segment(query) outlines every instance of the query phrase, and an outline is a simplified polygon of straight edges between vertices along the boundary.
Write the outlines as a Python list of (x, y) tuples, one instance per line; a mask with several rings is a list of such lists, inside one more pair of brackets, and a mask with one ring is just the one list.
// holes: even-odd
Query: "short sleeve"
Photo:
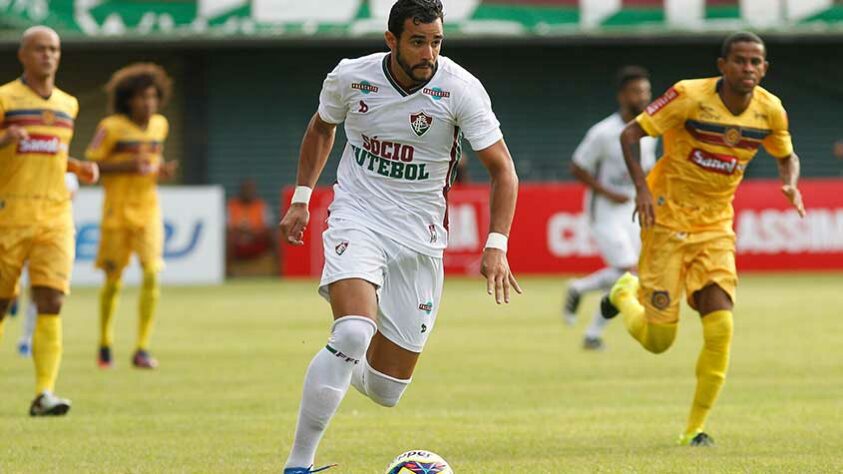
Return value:
[(774, 109), (770, 115), (770, 122), (771, 132), (763, 141), (763, 146), (769, 154), (777, 158), (785, 158), (791, 155), (794, 151), (791, 136), (789, 132), (789, 126), (787, 114), (781, 104), (777, 104), (778, 106)]
[(651, 103), (636, 119), (639, 124), (647, 134), (654, 137), (660, 136), (670, 129), (683, 126), (688, 112), (688, 105), (687, 94), (681, 81), (669, 89), (661, 96)]
[(114, 144), (114, 140), (113, 133), (109, 131), (107, 125), (102, 121), (98, 126), (96, 132), (85, 153), (86, 159), (93, 161), (102, 161), (108, 157)]
[(598, 165), (602, 157), (602, 143), (600, 137), (600, 132), (597, 126), (593, 126), (587, 133), (575, 150), (573, 154), (573, 163), (593, 175), (597, 172)]
[(456, 111), (456, 121), (474, 151), (479, 151), (487, 148), (501, 140), (503, 135), (500, 129), (500, 124), (492, 110), (490, 97), (480, 82), (475, 79), (463, 89)]
[(348, 107), (343, 98), (343, 92), (341, 76), (341, 70), (343, 66), (344, 59), (333, 71), (328, 74), (323, 82), (323, 84), (319, 99), (318, 113), (321, 119), (327, 123), (336, 124), (342, 123), (346, 118), (348, 111)]

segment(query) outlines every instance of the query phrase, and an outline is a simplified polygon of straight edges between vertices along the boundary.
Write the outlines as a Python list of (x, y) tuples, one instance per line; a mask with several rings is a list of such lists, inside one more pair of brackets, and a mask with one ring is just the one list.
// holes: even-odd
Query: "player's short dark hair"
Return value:
[(398, 0), (391, 8), (388, 20), (388, 30), (398, 39), (404, 31), (404, 24), (407, 19), (411, 19), (416, 24), (427, 24), (432, 23), (438, 19), (444, 21), (444, 9), (441, 0)]
[(146, 90), (151, 86), (155, 86), (162, 108), (168, 102), (172, 91), (172, 81), (161, 66), (151, 63), (135, 63), (115, 71), (105, 88), (109, 98), (109, 107), (112, 113), (130, 115), (131, 111), (129, 103), (134, 96)]
[(764, 42), (757, 34), (746, 31), (740, 31), (732, 34), (725, 38), (721, 47), (720, 58), (726, 59), (731, 52), (733, 45), (737, 43), (746, 42), (760, 44), (766, 51), (766, 47)]
[(646, 68), (634, 65), (625, 66), (618, 70), (616, 77), (616, 86), (618, 91), (622, 91), (628, 83), (638, 80), (650, 80), (650, 73)]

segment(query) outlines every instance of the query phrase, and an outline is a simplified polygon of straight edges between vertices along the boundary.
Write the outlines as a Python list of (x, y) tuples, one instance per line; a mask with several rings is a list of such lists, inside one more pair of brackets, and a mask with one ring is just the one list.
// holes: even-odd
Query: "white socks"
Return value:
[(611, 288), (617, 280), (623, 275), (624, 271), (616, 268), (605, 268), (579, 279), (574, 280), (570, 285), (573, 290), (580, 294), (598, 290), (607, 290)]
[(595, 310), (592, 320), (585, 332), (585, 337), (587, 338), (594, 339), (602, 337), (602, 334), (606, 325), (608, 324), (610, 320), (604, 318), (601, 313), (601, 309), (599, 305)]
[(396, 406), (407, 387), (411, 383), (411, 379), (399, 379), (379, 372), (370, 366), (365, 357), (354, 368), (351, 383), (358, 391), (380, 405), (387, 407), (392, 407)]
[(330, 421), (347, 391), (351, 380), (352, 370), (358, 365), (363, 365), (367, 348), (376, 330), (376, 325), (371, 319), (360, 316), (345, 316), (336, 320), (332, 328), (332, 334), (326, 347), (318, 352), (309, 366), (305, 379), (302, 398), (294, 442), (285, 467), (308, 467), (312, 465), (317, 447)]

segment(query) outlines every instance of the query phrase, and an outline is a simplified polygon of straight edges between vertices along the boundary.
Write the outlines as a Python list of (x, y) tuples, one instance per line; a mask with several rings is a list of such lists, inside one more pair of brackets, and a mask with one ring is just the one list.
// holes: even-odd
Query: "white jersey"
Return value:
[(402, 90), (388, 69), (389, 53), (378, 53), (355, 59), (344, 59), (325, 79), (321, 93), (318, 114), (323, 121), (334, 124), (344, 123), (347, 141), (338, 169), (334, 200), (329, 208), (331, 216), (357, 222), (419, 253), (440, 258), (447, 244), (447, 195), (461, 155), (461, 141), (464, 135), (475, 151), (487, 148), (502, 139), (498, 120), (492, 111), (490, 98), (479, 81), (467, 71), (446, 57), (439, 56), (436, 71), (429, 82), (411, 91)]
[[(626, 125), (619, 113), (614, 113), (592, 127), (574, 152), (573, 162), (591, 174), (600, 184), (614, 192), (628, 196), (630, 200), (623, 204), (618, 204), (601, 195), (594, 195), (590, 189), (586, 196), (586, 209), (592, 221), (612, 218), (616, 215), (628, 218), (634, 209), (635, 188), (625, 164), (620, 143), (620, 135)], [(657, 139), (645, 137), (640, 140), (641, 158), (641, 165), (646, 174), (655, 164)]]

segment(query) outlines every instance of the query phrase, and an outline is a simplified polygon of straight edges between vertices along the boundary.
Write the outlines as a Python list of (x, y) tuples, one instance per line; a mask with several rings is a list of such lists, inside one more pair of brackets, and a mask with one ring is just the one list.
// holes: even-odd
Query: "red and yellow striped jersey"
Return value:
[(70, 194), (65, 184), (69, 144), (73, 136), (74, 122), (78, 112), (78, 103), (76, 98), (55, 87), (49, 98), (43, 98), (24, 83), (21, 78), (0, 87), (0, 127), (4, 133), (11, 125), (20, 126), (28, 132), (28, 139), (10, 143), (0, 149), (0, 226), (59, 225), (72, 225)]
[[(93, 139), (86, 152), (86, 157), (90, 160), (108, 163), (118, 163), (132, 160), (140, 155), (156, 166), (163, 163), (163, 146), (168, 134), (169, 126), (167, 119), (161, 115), (154, 115), (144, 130), (123, 114), (114, 114), (102, 120)], [(103, 174), (102, 181), (105, 191), (102, 227), (109, 228), (141, 227), (161, 219), (157, 193), (157, 174), (145, 175), (125, 173)]]
[(652, 103), (636, 119), (646, 133), (652, 136), (663, 136), (664, 153), (648, 176), (648, 183), (655, 202), (657, 224), (682, 231), (731, 230), (733, 217), (732, 201), (736, 190), (743, 177), (745, 168), (762, 145), (773, 157), (784, 158), (794, 153), (786, 113), (778, 98), (761, 87), (756, 87), (749, 107), (739, 115), (733, 115), (726, 107), (719, 95), (720, 78), (701, 79), (680, 81)]

